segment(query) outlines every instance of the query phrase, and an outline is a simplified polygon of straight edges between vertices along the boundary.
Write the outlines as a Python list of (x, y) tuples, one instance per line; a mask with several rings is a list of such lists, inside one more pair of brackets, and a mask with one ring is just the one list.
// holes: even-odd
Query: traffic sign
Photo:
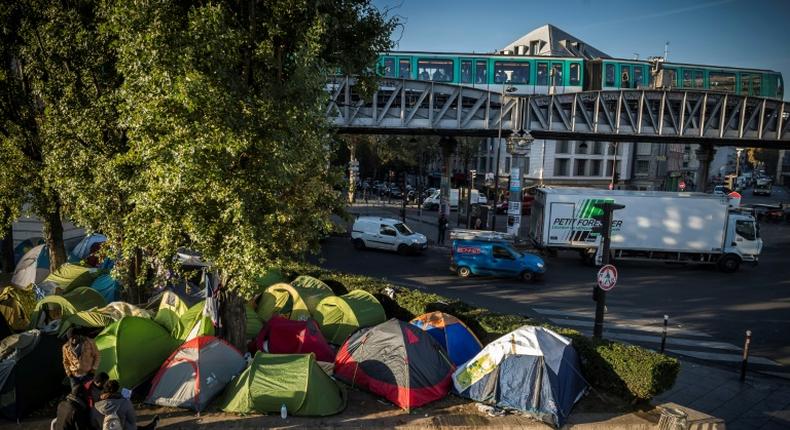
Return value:
[(597, 281), (599, 288), (605, 291), (610, 291), (616, 285), (618, 274), (616, 267), (610, 264), (607, 264), (600, 269), (597, 275)]
[(685, 181), (680, 181), (678, 185), (680, 191), (684, 191), (686, 189), (686, 185)]

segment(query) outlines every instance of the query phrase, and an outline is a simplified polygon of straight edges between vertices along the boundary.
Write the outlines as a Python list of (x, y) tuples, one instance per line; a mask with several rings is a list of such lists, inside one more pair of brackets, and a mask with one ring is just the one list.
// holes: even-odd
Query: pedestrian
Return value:
[(104, 372), (100, 372), (90, 381), (84, 385), (87, 402), (89, 407), (93, 408), (95, 404), (100, 400), (100, 397), (103, 391), (104, 386), (109, 379), (108, 373)]
[(153, 430), (157, 427), (159, 420), (158, 414), (148, 425), (138, 427), (136, 421), (136, 414), (133, 406), (130, 400), (121, 395), (120, 390), (120, 386), (117, 380), (110, 380), (105, 383), (100, 402), (96, 403), (94, 408), (91, 413), (91, 419), (95, 428), (105, 430)]
[(474, 225), (474, 229), (479, 230), (482, 228), (482, 221), (481, 217), (476, 217)]
[(444, 240), (445, 234), (448, 224), (448, 220), (445, 214), (443, 213), (439, 216), (438, 225), (438, 236), (437, 245), (444, 245)]
[(73, 385), (70, 394), (58, 404), (56, 417), (51, 427), (54, 430), (91, 430), (91, 421), (90, 408), (85, 400), (86, 395), (85, 388), (81, 385)]
[(93, 376), (99, 365), (100, 357), (95, 342), (91, 339), (80, 334), (79, 335), (73, 327), (68, 329), (67, 334), (67, 341), (63, 346), (62, 350), (64, 370), (69, 379), (72, 388), (76, 385), (81, 385), (93, 378)]

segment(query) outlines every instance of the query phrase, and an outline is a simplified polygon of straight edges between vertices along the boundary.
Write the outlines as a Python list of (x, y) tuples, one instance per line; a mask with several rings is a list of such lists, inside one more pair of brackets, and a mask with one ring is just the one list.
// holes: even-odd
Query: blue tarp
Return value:
[(107, 303), (109, 303), (120, 300), (120, 286), (118, 282), (108, 274), (102, 274), (92, 283), (90, 287), (100, 293), (104, 298)]

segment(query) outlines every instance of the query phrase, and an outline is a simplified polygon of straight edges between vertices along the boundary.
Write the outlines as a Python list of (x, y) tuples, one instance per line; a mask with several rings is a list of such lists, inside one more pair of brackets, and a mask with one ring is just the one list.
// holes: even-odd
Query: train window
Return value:
[(756, 75), (752, 74), (742, 73), (741, 76), (741, 88), (740, 93), (743, 95), (760, 95), (761, 85), (761, 79), (760, 75)]
[(556, 63), (552, 65), (552, 86), (564, 86), (563, 75), (563, 65)]
[(483, 84), (488, 83), (487, 74), (487, 61), (476, 61), (475, 80), (476, 84)]
[(537, 62), (537, 85), (548, 86), (548, 64), (544, 62)]
[(453, 66), (453, 60), (445, 60), (434, 59), (430, 60), (418, 60), (417, 64), (418, 80), (428, 80), (442, 82), (448, 82), (453, 81), (454, 77)]
[(577, 63), (569, 63), (569, 85), (576, 86), (580, 85), (581, 78), (580, 77), (580, 65)]
[(761, 91), (761, 87), (762, 87), (761, 83), (762, 78), (761, 75), (753, 75), (752, 77), (751, 90), (751, 95), (755, 96), (759, 96), (762, 95)]
[(643, 69), (641, 65), (635, 65), (633, 69), (633, 87), (636, 88), (640, 88), (644, 86), (643, 81)]
[(691, 71), (689, 70), (683, 70), (683, 75), (682, 73), (683, 78), (683, 82), (682, 87), (685, 88), (692, 88), (692, 84)]
[(472, 60), (461, 60), (460, 75), (461, 83), (473, 83), (472, 74)]
[(494, 64), (495, 72), (495, 83), (501, 84), (507, 81), (513, 84), (529, 84), (530, 67), (530, 63), (496, 61)]
[(613, 64), (606, 64), (605, 67), (605, 86), (610, 87), (616, 86), (615, 85), (615, 65)]
[(630, 68), (626, 66), (621, 66), (621, 77), (620, 75), (621, 83), (621, 88), (630, 88), (631, 83), (629, 82), (631, 81), (630, 76), (629, 70)]
[(389, 78), (395, 77), (395, 60), (392, 58), (385, 58), (383, 62), (383, 73), (384, 77), (388, 77)]
[(399, 78), (406, 79), (411, 79), (411, 63), (410, 59), (399, 59)]
[(702, 71), (700, 70), (694, 70), (693, 73), (693, 79), (694, 87), (697, 88), (703, 88), (705, 87), (704, 82), (704, 76)]
[(735, 92), (736, 88), (736, 77), (734, 73), (718, 72), (710, 72), (709, 75), (710, 88), (714, 90), (729, 92)]

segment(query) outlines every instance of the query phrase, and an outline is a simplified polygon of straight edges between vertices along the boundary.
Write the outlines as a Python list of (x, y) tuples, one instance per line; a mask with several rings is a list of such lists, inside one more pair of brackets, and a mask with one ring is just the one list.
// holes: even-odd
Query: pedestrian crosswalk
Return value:
[[(665, 351), (676, 356), (721, 363), (741, 363), (743, 351), (740, 346), (715, 340), (711, 335), (675, 324), (670, 324), (667, 328)], [(607, 313), (605, 319), (604, 338), (644, 346), (655, 350), (659, 349), (662, 341), (663, 325), (663, 318), (633, 318), (615, 313)], [(531, 309), (544, 319), (558, 326), (576, 329), (586, 335), (592, 335), (595, 313), (538, 307)], [(748, 360), (750, 364), (777, 370), (783, 368), (780, 364), (768, 358), (751, 355)]]

